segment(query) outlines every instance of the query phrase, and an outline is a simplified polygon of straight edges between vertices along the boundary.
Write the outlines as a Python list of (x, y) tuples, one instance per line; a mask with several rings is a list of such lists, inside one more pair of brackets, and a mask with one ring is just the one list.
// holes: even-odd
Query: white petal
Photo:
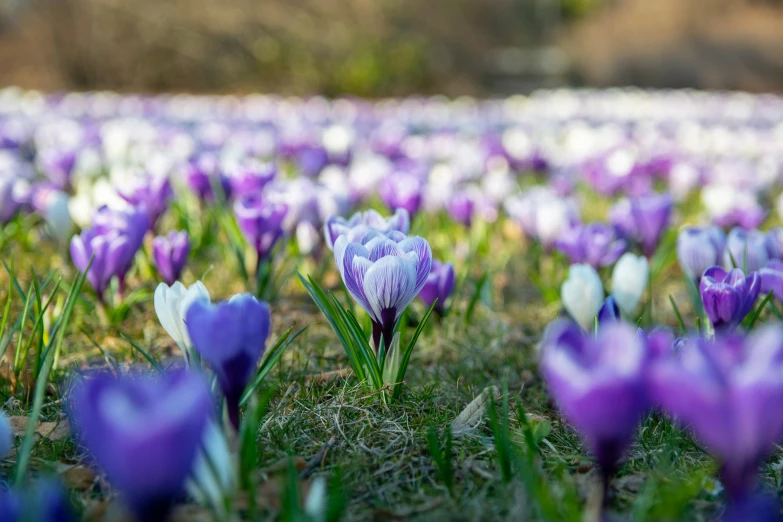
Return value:
[(381, 259), (373, 264), (367, 271), (364, 277), (364, 287), (365, 295), (376, 316), (380, 319), (382, 310), (395, 309), (398, 317), (415, 296), (414, 292), (416, 285), (416, 268), (414, 264), (402, 257), (389, 256)]

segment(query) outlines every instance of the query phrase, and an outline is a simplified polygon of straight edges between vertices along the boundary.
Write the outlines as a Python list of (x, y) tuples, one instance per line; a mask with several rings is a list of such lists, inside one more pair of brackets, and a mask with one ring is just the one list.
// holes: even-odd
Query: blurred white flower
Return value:
[(589, 331), (592, 327), (595, 319), (604, 301), (604, 291), (602, 283), (598, 274), (592, 266), (584, 264), (575, 264), (570, 266), (568, 277), (561, 286), (561, 297), (564, 307), (575, 321), (584, 329)]
[(642, 256), (637, 256), (629, 252), (622, 255), (615, 265), (612, 276), (612, 294), (621, 310), (627, 315), (630, 316), (636, 308), (647, 286), (649, 274), (649, 267), (647, 259)]
[(154, 292), (154, 305), (155, 311), (162, 326), (177, 344), (184, 355), (188, 354), (191, 348), (191, 342), (185, 322), (185, 318), (188, 308), (195, 302), (210, 303), (210, 296), (206, 288), (201, 281), (197, 281), (188, 288), (178, 281), (170, 287), (164, 283), (160, 283)]

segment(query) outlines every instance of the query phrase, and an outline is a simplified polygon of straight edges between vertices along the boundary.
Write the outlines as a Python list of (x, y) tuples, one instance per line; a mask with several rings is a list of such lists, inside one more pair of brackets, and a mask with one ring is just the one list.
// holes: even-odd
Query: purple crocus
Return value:
[(138, 521), (163, 521), (177, 498), (181, 493), (186, 479), (191, 472), (213, 407), (210, 391), (203, 377), (198, 373), (180, 370), (160, 374), (132, 374), (118, 378), (106, 373), (89, 376), (74, 388), (71, 398), (72, 424), (89, 453), (104, 472), (112, 485), (123, 493), (129, 507)]
[(783, 227), (774, 227), (767, 231), (765, 237), (765, 241), (769, 258), (774, 259), (783, 260)]
[(654, 401), (684, 426), (688, 427), (721, 463), (721, 479), (732, 502), (743, 500), (752, 488), (760, 462), (783, 436), (783, 413), (779, 407), (783, 399), (783, 330), (778, 326), (771, 326), (755, 332), (746, 338), (737, 335), (719, 336), (711, 342), (702, 338), (693, 338), (680, 350), (654, 364), (650, 373), (650, 389)]
[(431, 306), (433, 302), (437, 299), (437, 303), (434, 310), (441, 318), (445, 312), (445, 302), (453, 292), (455, 284), (455, 273), (453, 264), (449, 262), (443, 263), (437, 260), (433, 259), (431, 265), (431, 270), (427, 278), (425, 283), (418, 296), (427, 306)]
[(234, 205), (234, 212), (240, 229), (249, 243), (254, 247), (257, 253), (259, 264), (269, 259), (272, 249), (283, 234), (282, 224), (288, 210), (287, 205), (266, 200), (259, 195), (253, 194), (237, 200)]
[(765, 266), (769, 260), (769, 256), (767, 248), (767, 240), (764, 234), (756, 229), (747, 230), (736, 227), (729, 232), (726, 243), (723, 262), (724, 266), (728, 268), (733, 267), (740, 268), (749, 272), (756, 271)]
[(649, 405), (646, 383), (649, 355), (645, 338), (629, 325), (621, 322), (603, 324), (596, 336), (584, 334), (576, 324), (568, 322), (556, 322), (549, 326), (542, 341), (541, 368), (549, 390), (565, 418), (582, 436), (601, 470), (606, 488), (623, 454), (632, 441), (637, 426)]
[(71, 186), (71, 180), (77, 158), (76, 152), (71, 150), (50, 149), (42, 153), (39, 160), (42, 171), (53, 185), (60, 190), (68, 191)]
[(117, 190), (119, 196), (133, 206), (145, 209), (148, 215), (149, 229), (152, 230), (162, 215), (168, 208), (170, 202), (173, 197), (173, 190), (168, 176), (158, 175), (149, 175), (135, 181), (132, 186)]
[(599, 325), (603, 325), (621, 321), (621, 315), (619, 307), (614, 297), (610, 295), (606, 298), (597, 315), (597, 318)]
[(613, 206), (609, 213), (610, 220), (623, 236), (635, 239), (641, 243), (643, 251), (646, 257), (651, 258), (671, 218), (673, 202), (669, 194), (653, 194), (632, 199), (623, 199)]
[(215, 189), (222, 191), (220, 199), (229, 199), (232, 194), (231, 190), (232, 188), (230, 179), (221, 172), (220, 172), (217, 158), (212, 154), (202, 154), (189, 162), (185, 165), (184, 172), (185, 179), (188, 185), (196, 194), (201, 202), (207, 202), (215, 201)]
[(249, 294), (237, 294), (228, 301), (216, 304), (197, 302), (191, 304), (186, 313), (185, 320), (190, 338), (195, 349), (211, 366), (217, 377), (226, 400), (229, 417), (234, 427), (239, 429), (239, 404), (243, 393), (264, 351), (271, 327), (271, 315), (267, 303), (258, 300)]
[(0, 172), (0, 226), (4, 225), (10, 221), (17, 213), (25, 207), (28, 201), (31, 191), (29, 183), (25, 180), (19, 177)]
[(420, 209), (422, 202), (422, 193), (423, 189), (421, 180), (415, 174), (406, 172), (394, 172), (383, 180), (379, 188), (379, 194), (383, 202), (393, 211), (403, 207), (408, 213), (412, 218)]
[(145, 235), (148, 229), (149, 218), (145, 208), (133, 208), (126, 211), (112, 210), (107, 207), (102, 207), (95, 214), (93, 218), (93, 228), (98, 234), (107, 235), (118, 235), (128, 239), (127, 247), (116, 261), (116, 276), (118, 277), (120, 292), (124, 292), (125, 276), (132, 267), (136, 254), (142, 247)]
[(777, 259), (773, 259), (766, 264), (766, 266), (758, 270), (758, 273), (761, 280), (761, 293), (766, 294), (772, 292), (779, 301), (783, 301), (783, 261)]
[(183, 231), (172, 231), (166, 236), (162, 236), (156, 237), (153, 241), (153, 255), (156, 266), (165, 283), (170, 286), (174, 284), (179, 278), (186, 263), (190, 249), (190, 242), (187, 232)]
[(347, 235), (340, 235), (334, 244), (334, 254), (337, 267), (350, 294), (371, 317), (373, 326), (373, 340), (378, 351), (382, 338), (386, 348), (390, 347), (396, 325), (402, 313), (423, 288), (431, 271), (432, 255), (428, 242), (420, 237), (407, 238), (402, 232), (392, 231), (385, 234), (372, 229), (357, 242), (351, 242)]
[(592, 223), (585, 225), (578, 225), (564, 233), (561, 238), (555, 241), (555, 247), (567, 256), (572, 264), (588, 264), (597, 269), (601, 267), (613, 265), (626, 250), (626, 244), (625, 240), (617, 238), (614, 228), (606, 223)]
[(699, 279), (706, 269), (721, 262), (726, 241), (725, 234), (718, 226), (710, 227), (685, 227), (679, 231), (677, 242), (677, 258), (684, 273), (693, 280)]
[(456, 192), (447, 199), (446, 204), (446, 208), (447, 212), (452, 219), (470, 229), (472, 223), (475, 206), (475, 201), (473, 195), (464, 190)]
[(266, 185), (273, 181), (277, 173), (277, 169), (274, 163), (266, 163), (255, 160), (251, 160), (243, 163), (235, 168), (229, 175), (233, 194), (235, 198), (242, 197), (249, 194), (257, 194), (261, 192)]
[(103, 302), (105, 291), (108, 287), (112, 277), (118, 275), (121, 261), (127, 258), (131, 248), (128, 237), (116, 233), (102, 234), (93, 229), (88, 229), (73, 237), (70, 246), (70, 251), (72, 260), (77, 269), (83, 272), (87, 270), (86, 278), (94, 289), (100, 301)]
[(349, 242), (357, 242), (371, 229), (384, 233), (394, 231), (408, 234), (410, 227), (410, 217), (408, 211), (403, 208), (398, 208), (392, 216), (385, 218), (376, 211), (371, 209), (364, 212), (357, 212), (349, 219), (334, 215), (329, 217), (324, 224), (324, 236), (328, 246), (331, 250), (339, 236), (347, 233)]
[(734, 269), (728, 272), (720, 266), (713, 266), (705, 271), (701, 279), (699, 289), (705, 312), (710, 321), (716, 330), (734, 329), (751, 310), (761, 290), (761, 279), (757, 272), (752, 272), (746, 277), (742, 269)]
[(46, 522), (71, 522), (75, 520), (65, 492), (60, 484), (54, 481), (46, 479), (41, 479), (33, 486), (18, 490), (8, 490), (0, 491), (0, 519), (4, 522), (23, 522), (27, 521)]

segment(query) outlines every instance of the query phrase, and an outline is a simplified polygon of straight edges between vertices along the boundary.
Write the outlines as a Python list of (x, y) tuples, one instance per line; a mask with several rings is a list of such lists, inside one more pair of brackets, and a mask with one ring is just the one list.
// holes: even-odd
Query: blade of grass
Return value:
[(684, 334), (686, 331), (686, 327), (681, 314), (671, 293), (669, 296), (669, 300), (673, 309), (682, 331)]
[(399, 399), (402, 392), (402, 386), (405, 374), (410, 361), (411, 355), (420, 335), (430, 318), (438, 300), (436, 298), (420, 321), (403, 355), (398, 372), (393, 397), (395, 399)]
[(144, 350), (135, 343), (127, 336), (123, 333), (120, 333), (121, 338), (125, 340), (149, 362), (156, 371), (163, 373), (164, 371), (160, 364), (156, 361)]
[[(42, 363), (42, 368), (36, 379), (32, 410), (29, 416), (23, 440), (19, 450), (15, 472), (14, 483), (20, 486), (26, 474), (29, 463), (34, 440), (35, 428), (40, 417), (47, 385), (53, 363), (54, 351), (47, 347), (46, 355)], [(59, 332), (57, 338), (52, 340), (56, 345), (61, 346), (65, 336), (65, 328), (69, 321), (78, 295), (81, 289), (93, 260), (91, 259), (84, 272), (79, 274), (75, 283), (72, 287), (67, 299), (62, 316), (63, 326)]]
[(253, 382), (246, 390), (240, 402), (243, 407), (247, 402), (253, 393), (260, 385), (266, 376), (273, 368), (288, 346), (301, 334), (309, 327), (309, 325), (300, 329), (292, 336), (293, 327), (289, 328), (278, 341), (273, 348), (269, 350), (261, 365)]

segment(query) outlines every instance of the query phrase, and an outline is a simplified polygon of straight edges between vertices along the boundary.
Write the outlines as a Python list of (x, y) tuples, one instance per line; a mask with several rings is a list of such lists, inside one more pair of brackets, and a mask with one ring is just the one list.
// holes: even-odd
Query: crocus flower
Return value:
[(603, 325), (595, 336), (586, 335), (571, 323), (557, 322), (548, 327), (541, 348), (541, 368), (549, 390), (564, 417), (580, 434), (595, 457), (604, 477), (606, 486), (623, 454), (632, 441), (636, 427), (648, 408), (649, 403), (646, 386), (646, 375), (649, 359), (646, 342), (630, 325), (620, 322)]
[(183, 231), (172, 231), (166, 236), (162, 236), (156, 237), (153, 241), (153, 255), (158, 271), (167, 285), (172, 285), (178, 280), (187, 261), (190, 248), (190, 242), (187, 232)]
[(649, 275), (649, 267), (647, 259), (641, 256), (636, 256), (630, 252), (623, 255), (616, 263), (612, 275), (612, 293), (622, 311), (629, 316), (634, 312), (647, 286)]
[(190, 358), (190, 350), (192, 346), (185, 320), (186, 314), (190, 306), (195, 302), (210, 303), (210, 296), (205, 286), (199, 280), (187, 289), (182, 283), (177, 281), (170, 287), (164, 283), (160, 283), (154, 292), (154, 306), (156, 314), (162, 326), (175, 342), (186, 357)]
[(422, 203), (422, 183), (418, 176), (412, 173), (404, 172), (395, 172), (385, 178), (379, 188), (379, 194), (383, 202), (393, 211), (403, 207), (412, 218), (419, 210)]
[(767, 248), (767, 252), (770, 259), (774, 259), (783, 260), (783, 227), (774, 227), (767, 231), (765, 237), (765, 241)]
[(252, 194), (237, 200), (234, 205), (234, 211), (238, 224), (246, 239), (256, 250), (258, 257), (259, 263), (268, 260), (272, 250), (283, 234), (282, 224), (288, 209), (286, 205), (265, 200), (259, 195)]
[(83, 272), (87, 270), (86, 278), (94, 289), (99, 299), (103, 301), (105, 292), (108, 287), (112, 277), (119, 275), (122, 261), (128, 258), (131, 248), (128, 238), (115, 232), (107, 234), (101, 234), (93, 229), (88, 229), (71, 239), (70, 250), (72, 260), (77, 269)]
[(135, 207), (144, 208), (147, 213), (148, 221), (150, 230), (154, 229), (155, 225), (163, 214), (168, 208), (170, 202), (173, 197), (173, 190), (168, 176), (162, 175), (148, 175), (134, 181), (132, 185), (128, 187), (118, 189), (118, 193), (120, 197)]
[(504, 202), (505, 210), (511, 218), (518, 222), (528, 236), (536, 239), (546, 248), (550, 248), (559, 237), (567, 230), (573, 227), (578, 220), (578, 210), (573, 200), (561, 197), (548, 187), (535, 187), (518, 196), (509, 196)]
[(725, 245), (725, 235), (719, 227), (684, 227), (679, 232), (677, 240), (677, 258), (684, 273), (693, 280), (699, 279), (707, 268), (720, 263)]
[(446, 202), (446, 209), (450, 217), (467, 228), (471, 226), (473, 218), (475, 204), (474, 197), (467, 191), (462, 190), (455, 193), (448, 198)]
[(13, 434), (8, 417), (0, 410), (0, 459), (3, 459), (10, 454), (10, 452), (13, 447)]
[(766, 264), (766, 266), (758, 270), (758, 273), (761, 280), (761, 288), (760, 293), (767, 294), (771, 291), (779, 301), (783, 301), (783, 261), (777, 259), (773, 259)]
[(723, 264), (727, 269), (734, 268), (738, 268), (748, 272), (753, 272), (758, 270), (766, 265), (769, 259), (766, 237), (763, 233), (755, 229), (747, 230), (736, 227), (729, 232), (724, 253)]
[(684, 426), (688, 427), (721, 463), (721, 477), (729, 497), (735, 501), (742, 500), (751, 489), (761, 460), (772, 450), (783, 435), (783, 414), (779, 408), (783, 395), (783, 332), (779, 326), (771, 326), (755, 332), (746, 339), (737, 335), (717, 336), (712, 342), (701, 338), (691, 338), (685, 347), (669, 357), (661, 359), (653, 365), (650, 377), (650, 388), (654, 401)]
[(120, 292), (124, 292), (125, 277), (132, 267), (137, 252), (141, 249), (145, 235), (148, 229), (148, 213), (142, 208), (134, 208), (125, 211), (113, 210), (105, 206), (98, 209), (93, 218), (93, 230), (99, 234), (110, 236), (116, 235), (127, 240), (127, 248), (117, 253), (115, 274), (118, 278)]
[(52, 149), (44, 151), (40, 156), (40, 163), (41, 169), (51, 183), (61, 190), (69, 190), (71, 186), (71, 180), (77, 158), (76, 152), (69, 150), (58, 150)]
[(621, 320), (621, 315), (620, 310), (614, 297), (610, 295), (606, 298), (597, 315), (599, 325), (609, 324), (607, 323), (617, 322)]
[(371, 210), (356, 213), (347, 220), (339, 216), (332, 216), (327, 219), (324, 226), (324, 234), (327, 245), (331, 250), (339, 235), (349, 234), (348, 242), (357, 242), (371, 229), (384, 233), (391, 231), (397, 231), (407, 235), (410, 228), (410, 217), (406, 209), (398, 208), (392, 216), (385, 218), (375, 211)]
[(183, 489), (185, 481), (192, 469), (213, 409), (210, 391), (203, 377), (198, 373), (180, 370), (163, 374), (139, 374), (117, 378), (108, 374), (100, 374), (84, 379), (73, 391), (71, 400), (72, 424), (82, 439), (84, 446), (107, 476), (110, 483), (123, 493), (129, 507), (138, 521), (163, 521)]
[(437, 260), (433, 259), (431, 265), (431, 270), (423, 287), (418, 296), (427, 306), (431, 306), (433, 302), (437, 299), (437, 303), (434, 309), (439, 316), (443, 316), (445, 309), (445, 302), (454, 290), (455, 280), (454, 264), (448, 262), (444, 263)]
[(215, 201), (215, 189), (222, 191), (221, 199), (229, 199), (232, 194), (231, 190), (232, 188), (230, 179), (219, 170), (217, 159), (211, 154), (203, 154), (186, 164), (184, 171), (185, 180), (192, 191), (196, 193), (200, 201), (205, 202)]
[(73, 223), (70, 215), (69, 206), (69, 202), (70, 198), (68, 194), (49, 185), (35, 187), (33, 191), (31, 199), (31, 207), (42, 216), (46, 222), (47, 228), (51, 237), (61, 244), (66, 244), (70, 238), (73, 230)]
[(261, 192), (266, 185), (273, 181), (277, 173), (277, 167), (272, 163), (266, 163), (255, 160), (251, 160), (242, 163), (229, 173), (229, 177), (234, 197), (240, 197), (250, 194), (257, 194)]
[(561, 298), (565, 308), (573, 319), (586, 331), (592, 328), (596, 317), (604, 301), (604, 291), (602, 283), (598, 274), (590, 265), (582, 264), (570, 265), (568, 277), (561, 286)]
[(10, 221), (26, 204), (29, 197), (30, 189), (29, 183), (24, 179), (5, 173), (0, 173), (0, 226), (4, 225)]
[(715, 266), (705, 270), (700, 283), (700, 292), (706, 315), (716, 330), (723, 329), (731, 329), (738, 325), (751, 310), (761, 290), (761, 279), (757, 272), (752, 272), (746, 277), (742, 270), (737, 268), (728, 272), (720, 266)]
[(66, 495), (61, 485), (56, 482), (46, 479), (41, 479), (31, 487), (27, 487), (22, 490), (14, 490), (0, 491), (0, 519), (4, 522), (25, 522), (29, 521), (42, 522), (70, 522), (75, 521)]
[(555, 241), (555, 247), (566, 255), (572, 263), (585, 263), (597, 268), (613, 265), (626, 249), (626, 242), (622, 239), (617, 238), (614, 228), (608, 224), (600, 223), (592, 223), (585, 225), (579, 225), (565, 232), (560, 239)]
[(205, 361), (209, 363), (217, 377), (226, 400), (229, 417), (235, 428), (239, 429), (239, 404), (242, 395), (264, 351), (271, 327), (271, 318), (268, 305), (249, 294), (237, 294), (229, 300), (215, 305), (201, 301), (193, 302), (186, 312), (186, 322), (189, 335), (195, 349)]
[(402, 232), (393, 231), (383, 234), (372, 229), (357, 242), (351, 242), (346, 235), (340, 235), (334, 243), (334, 254), (337, 267), (350, 294), (371, 317), (373, 325), (373, 340), (378, 351), (382, 337), (386, 347), (390, 347), (396, 324), (403, 312), (415, 297), (421, 292), (431, 271), (432, 259), (431, 249), (427, 241), (420, 237), (407, 238)]
[(653, 255), (662, 235), (670, 221), (673, 204), (671, 197), (667, 194), (653, 194), (630, 200), (626, 199), (619, 201), (610, 211), (610, 220), (621, 233), (627, 237), (633, 238), (641, 243), (644, 254), (649, 258)]

